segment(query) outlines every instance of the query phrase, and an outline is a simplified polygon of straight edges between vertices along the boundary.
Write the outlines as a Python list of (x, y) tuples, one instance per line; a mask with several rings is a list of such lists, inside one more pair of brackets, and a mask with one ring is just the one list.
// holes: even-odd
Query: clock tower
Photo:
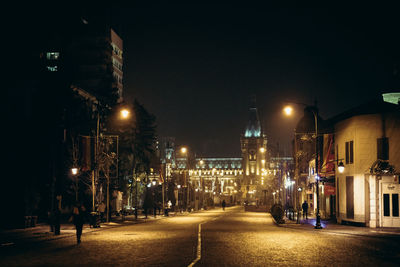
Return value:
[(249, 110), (249, 119), (245, 130), (240, 139), (241, 143), (243, 175), (241, 186), (243, 195), (242, 197), (249, 202), (258, 201), (262, 196), (262, 189), (264, 186), (264, 175), (266, 170), (267, 150), (267, 139), (265, 134), (263, 133), (256, 105), (255, 97), (252, 97)]

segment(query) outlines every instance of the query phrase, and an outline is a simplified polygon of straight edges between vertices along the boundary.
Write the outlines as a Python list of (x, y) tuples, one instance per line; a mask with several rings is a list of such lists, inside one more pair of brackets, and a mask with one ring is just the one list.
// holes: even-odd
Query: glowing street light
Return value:
[(186, 154), (187, 152), (187, 148), (186, 147), (182, 147), (180, 150), (182, 154)]
[(71, 169), (71, 173), (74, 175), (77, 175), (78, 173), (78, 168), (75, 167)]
[[(318, 176), (318, 158), (319, 160), (318, 152), (319, 148), (318, 147), (318, 110), (316, 106), (311, 106), (311, 108), (309, 109), (312, 113), (314, 117), (315, 135), (315, 162), (316, 176)], [(316, 218), (316, 222), (315, 229), (322, 229), (321, 223), (320, 212), (319, 188), (319, 179), (316, 179), (316, 195), (317, 205)], [(283, 110), (286, 115), (288, 116), (292, 115), (293, 111), (293, 109), (291, 106), (287, 105)], [(301, 103), (296, 103), (294, 104), (299, 104), (304, 106), (309, 107), (308, 105)]]
[(345, 168), (343, 163), (341, 160), (338, 165), (338, 169), (339, 173), (343, 173)]
[(130, 117), (130, 111), (127, 109), (125, 108), (120, 111), (120, 115), (122, 119), (126, 119)]
[(291, 106), (287, 106), (283, 109), (284, 113), (288, 116), (291, 116), (293, 112), (293, 108)]

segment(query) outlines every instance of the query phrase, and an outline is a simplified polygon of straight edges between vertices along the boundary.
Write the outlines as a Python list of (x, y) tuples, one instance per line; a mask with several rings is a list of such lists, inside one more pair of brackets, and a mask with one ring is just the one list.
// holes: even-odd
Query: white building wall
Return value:
[(364, 186), (365, 188), (364, 178), (364, 174), (356, 174), (358, 175), (354, 175), (354, 221), (359, 222), (365, 223), (365, 191)]
[[(382, 128), (382, 118), (381, 114), (372, 114), (355, 116), (337, 123), (335, 126), (335, 141), (337, 148), (338, 158), (345, 159), (345, 143), (349, 141), (354, 141), (354, 164), (346, 164), (344, 160), (345, 170), (343, 174), (337, 172), (336, 176), (337, 180), (337, 210), (338, 223), (343, 220), (364, 223), (368, 226), (375, 227), (379, 225), (379, 188), (376, 181), (376, 176), (369, 174), (371, 165), (377, 160), (377, 139), (382, 137), (383, 133)], [(400, 123), (399, 116), (394, 114), (385, 114), (386, 135), (389, 139), (389, 160), (390, 164), (394, 165), (396, 170), (400, 170), (400, 130)], [(354, 176), (354, 219), (347, 218), (346, 211), (346, 176)]]
[[(335, 125), (335, 142), (337, 145), (339, 158), (344, 159), (345, 166), (345, 170), (343, 174), (337, 174), (339, 181), (339, 210), (338, 214), (340, 218), (339, 221), (344, 220), (363, 223), (367, 223), (365, 208), (365, 173), (369, 173), (369, 169), (376, 159), (377, 152), (376, 139), (382, 135), (381, 130), (380, 115), (376, 114), (371, 115), (364, 115), (356, 116), (340, 122)], [(346, 176), (353, 176), (354, 180), (353, 189), (354, 187), (354, 219), (348, 218), (346, 212)], [(345, 142), (354, 141), (354, 159), (353, 164), (346, 164), (345, 161)]]

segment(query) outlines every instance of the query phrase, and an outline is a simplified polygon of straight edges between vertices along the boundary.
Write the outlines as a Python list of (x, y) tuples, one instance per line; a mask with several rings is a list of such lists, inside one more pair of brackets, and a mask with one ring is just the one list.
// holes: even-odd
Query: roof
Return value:
[(261, 137), (262, 133), (261, 125), (260, 122), (254, 96), (253, 95), (251, 102), (249, 112), (249, 120), (247, 125), (245, 129), (245, 134), (243, 135), (247, 138), (252, 137)]
[(386, 102), (381, 98), (377, 98), (350, 109), (335, 116), (331, 118), (327, 121), (329, 124), (334, 124), (340, 121), (342, 121), (355, 116), (371, 114), (376, 114), (392, 112), (399, 112), (400, 110), (400, 106), (398, 105)]
[[(315, 118), (314, 113), (318, 114), (318, 110), (317, 107), (313, 106), (308, 106), (304, 108), (304, 114), (302, 118), (299, 121), (296, 126), (295, 132), (298, 133), (314, 133), (315, 131)], [(317, 120), (318, 126), (318, 131), (321, 132), (321, 128), (322, 130), (324, 125), (324, 121), (319, 115), (318, 118), (318, 122)]]

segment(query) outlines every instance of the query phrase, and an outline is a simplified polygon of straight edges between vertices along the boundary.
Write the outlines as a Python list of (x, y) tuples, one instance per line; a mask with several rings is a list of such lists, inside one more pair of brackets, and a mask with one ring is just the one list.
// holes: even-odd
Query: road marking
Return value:
[(193, 267), (201, 258), (201, 225), (208, 222), (214, 221), (223, 216), (224, 215), (220, 215), (220, 216), (214, 218), (210, 220), (199, 224), (198, 233), (198, 237), (197, 252), (196, 259), (192, 260), (194, 261), (187, 267)]
[(201, 258), (201, 227), (202, 223), (199, 224), (198, 233), (198, 237), (197, 252), (197, 256), (195, 260), (187, 267), (191, 267), (195, 265)]

